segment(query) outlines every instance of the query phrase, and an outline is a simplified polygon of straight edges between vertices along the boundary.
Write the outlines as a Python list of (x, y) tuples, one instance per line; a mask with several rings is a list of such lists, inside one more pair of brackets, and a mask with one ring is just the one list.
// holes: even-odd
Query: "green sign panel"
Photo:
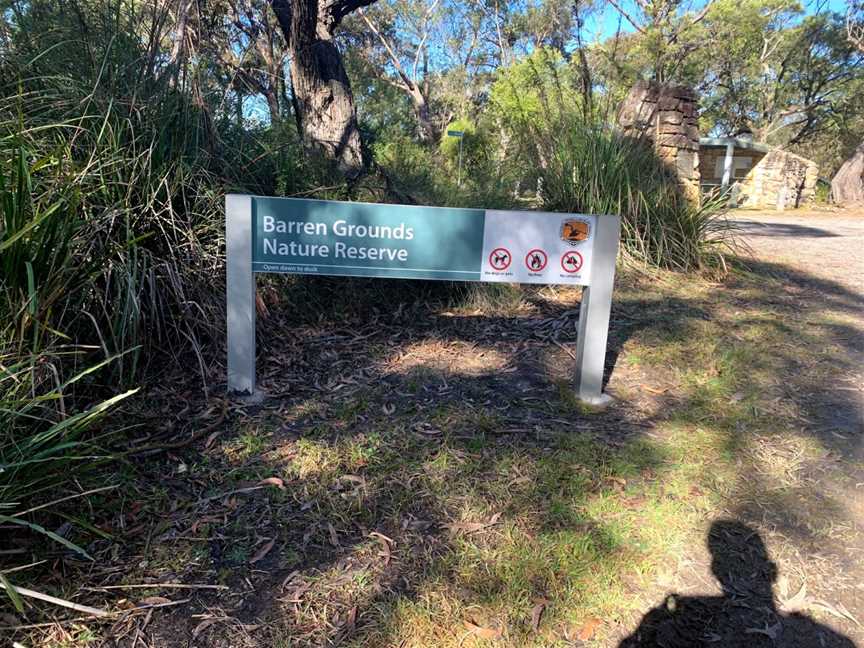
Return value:
[(483, 245), (484, 211), (475, 209), (444, 208), (256, 197), (253, 201), (253, 271), (400, 278), (446, 279), (476, 281), (480, 279), (480, 251)]
[(469, 281), (588, 285), (591, 276), (596, 216), (532, 212), (430, 207), (263, 197), (251, 197), (251, 265), (254, 272)]

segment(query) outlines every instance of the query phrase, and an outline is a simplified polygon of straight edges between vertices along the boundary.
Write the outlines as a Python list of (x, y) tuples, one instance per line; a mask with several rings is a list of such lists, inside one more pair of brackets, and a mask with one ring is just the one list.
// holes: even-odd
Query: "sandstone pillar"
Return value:
[(652, 143), (660, 159), (676, 174), (684, 195), (695, 204), (699, 204), (699, 166), (698, 162), (699, 140), (697, 96), (691, 88), (680, 85), (675, 86), (651, 82), (639, 81), (633, 87), (619, 110), (618, 123), (626, 135), (647, 139)]

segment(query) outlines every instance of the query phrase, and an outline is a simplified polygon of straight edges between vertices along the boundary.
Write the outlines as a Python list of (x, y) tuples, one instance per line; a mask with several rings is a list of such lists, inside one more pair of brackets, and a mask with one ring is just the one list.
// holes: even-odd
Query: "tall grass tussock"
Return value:
[[(128, 73), (140, 63), (140, 54), (114, 25), (103, 43), (85, 42), (79, 33), (40, 48), (39, 40), (56, 38), (59, 30), (23, 25), (19, 37), (0, 59), (0, 517), (2, 525), (38, 534), (87, 556), (81, 545), (50, 531), (51, 517), (66, 515), (49, 504), (83, 492), (89, 471), (112, 460), (124, 440), (101, 424), (105, 416), (133, 394), (153, 358), (197, 359), (197, 374), (206, 380), (210, 369), (200, 348), (218, 334), (223, 306), (219, 298), (221, 230), (219, 219), (224, 182), (213, 162), (212, 132), (204, 114), (169, 77), (155, 75), (135, 79)], [(72, 519), (74, 529), (88, 528), (86, 519)], [(46, 7), (33, 15), (52, 20)]]

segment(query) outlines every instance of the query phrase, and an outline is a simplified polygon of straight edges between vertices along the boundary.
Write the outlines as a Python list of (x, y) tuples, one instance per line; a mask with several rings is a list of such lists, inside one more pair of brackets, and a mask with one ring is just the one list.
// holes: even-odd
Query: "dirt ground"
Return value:
[(784, 264), (817, 277), (834, 281), (846, 287), (855, 294), (864, 295), (864, 210), (814, 211), (797, 210), (789, 212), (740, 211), (733, 216), (741, 225), (747, 241), (758, 258)]
[[(795, 270), (801, 279), (795, 289), (799, 291), (802, 318), (814, 306), (808, 302), (808, 292), (815, 295), (824, 291), (826, 284), (840, 286), (858, 307), (843, 310), (850, 327), (849, 334), (853, 340), (864, 333), (864, 210), (816, 211), (797, 210), (793, 212), (743, 212), (734, 216), (742, 228), (745, 242), (751, 247), (753, 258)], [(860, 371), (836, 375), (836, 384), (825, 386), (825, 394), (817, 415), (823, 424), (836, 427), (834, 435), (849, 436), (848, 453), (858, 460), (864, 460), (864, 351), (859, 341), (849, 349)], [(864, 520), (864, 486), (860, 486), (857, 497), (850, 497), (850, 504), (857, 509), (860, 522)], [(822, 307), (822, 300), (815, 300)]]
[[(792, 306), (784, 316), (806, 322), (815, 317), (839, 317), (848, 360), (827, 372), (825, 384), (809, 388), (807, 413), (800, 417), (802, 433), (815, 435), (829, 450), (806, 469), (805, 483), (815, 502), (838, 502), (836, 524), (847, 532), (816, 538), (807, 516), (818, 514), (804, 507), (797, 515), (785, 509), (765, 491), (753, 501), (728, 510), (729, 520), (712, 521), (705, 547), (694, 547), (676, 568), (667, 587), (681, 597), (678, 608), (697, 607), (698, 631), (680, 631), (662, 605), (645, 616), (646, 643), (624, 642), (622, 646), (649, 645), (676, 646), (695, 645), (864, 646), (864, 402), (864, 211), (798, 211), (790, 212), (739, 211), (734, 214), (750, 252), (743, 255), (757, 275), (765, 263), (783, 287), (776, 297)], [(763, 593), (739, 601), (738, 611), (730, 616), (727, 606), (743, 591)], [(755, 606), (769, 611), (759, 624), (752, 617)], [(806, 614), (815, 612), (824, 625), (815, 630)], [(720, 623), (737, 634), (712, 631)], [(711, 544), (714, 536), (725, 536), (729, 542)], [(753, 606), (751, 601), (762, 598), (763, 605)]]
[[(428, 309), (424, 300), (405, 301), (390, 282), (376, 305), (319, 287), (287, 295), (262, 288), (259, 373), (267, 398), (256, 404), (224, 399), (217, 388), (205, 397), (170, 375), (125, 415), (152, 432), (153, 439), (180, 439), (169, 451), (137, 458), (120, 477), (122, 498), (96, 526), (121, 542), (96, 537), (88, 546), (96, 565), (59, 558), (39, 586), (71, 600), (112, 610), (108, 622), (81, 621), (26, 628), (14, 635), (23, 645), (216, 648), (512, 646), (583, 647), (781, 646), (791, 648), (864, 646), (864, 212), (735, 213), (752, 254), (740, 254), (745, 266), (718, 282), (663, 273), (622, 272), (616, 291), (607, 368), (611, 408), (595, 412), (575, 403), (566, 379), (572, 375), (579, 293), (574, 290), (503, 291), (474, 303)], [(41, 617), (0, 614), (6, 628), (62, 616), (48, 606)]]

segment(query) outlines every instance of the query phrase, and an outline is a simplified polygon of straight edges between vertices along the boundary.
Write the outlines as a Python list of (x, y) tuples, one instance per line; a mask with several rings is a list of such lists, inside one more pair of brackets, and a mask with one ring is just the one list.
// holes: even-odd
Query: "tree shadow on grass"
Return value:
[[(732, 354), (718, 365), (719, 376), (708, 384), (685, 385), (661, 398), (654, 412), (641, 411), (624, 401), (601, 415), (584, 411), (568, 397), (578, 317), (576, 305), (529, 292), (532, 311), (499, 316), (455, 314), (421, 307), (385, 282), (351, 282), (342, 289), (289, 293), (287, 309), (271, 305), (271, 316), (261, 320), (259, 372), (270, 397), (259, 411), (237, 412), (218, 450), (206, 452), (207, 467), (188, 457), (193, 473), (206, 474), (198, 486), (183, 478), (162, 482), (178, 499), (192, 497), (155, 540), (177, 553), (194, 526), (206, 525), (195, 553), (213, 578), (232, 584), (232, 595), (200, 597), (198, 609), (220, 610), (240, 623), (258, 625), (273, 642), (286, 632), (298, 646), (374, 638), (384, 643), (398, 635), (398, 607), (422, 599), (429, 584), (439, 583), (459, 606), (494, 607), (496, 600), (518, 601), (505, 620), (509, 637), (530, 640), (533, 601), (550, 598), (556, 589), (583, 588), (593, 573), (623, 569), (629, 554), (614, 524), (585, 513), (586, 502), (598, 493), (614, 492), (623, 480), (637, 490), (663, 479), (664, 458), (642, 435), (669, 421), (725, 431), (732, 455), (745, 448), (754, 429), (740, 426), (747, 408), (764, 400), (763, 389), (779, 389), (779, 399), (810, 414), (813, 375), (799, 371), (800, 355), (825, 335), (842, 355), (860, 352), (860, 330), (833, 320), (807, 340), (783, 318), (801, 318), (801, 295), (812, 295), (808, 313), (859, 314), (862, 299), (840, 286), (775, 265), (750, 263), (751, 274), (732, 280), (716, 294), (690, 298), (665, 290), (623, 285), (614, 302), (607, 369), (614, 390), (619, 361), (632, 344), (667, 350), (682, 347), (671, 359), (683, 368), (694, 361), (692, 339), (705, 326), (719, 326), (717, 355)], [(166, 617), (156, 628), (169, 646), (194, 633), (197, 624), (184, 609)], [(230, 495), (232, 485), (249, 485), (273, 474), (284, 478), (285, 490), (270, 489), (258, 495)], [(216, 624), (199, 631), (197, 643), (218, 642), (226, 627)], [(788, 338), (788, 346), (766, 345), (750, 333), (761, 326), (775, 339)], [(498, 353), (484, 366), (465, 368), (465, 359)], [(827, 444), (839, 440), (807, 425), (804, 432)], [(232, 459), (231, 449), (254, 443), (260, 441), (243, 459)], [(503, 553), (495, 539), (504, 532), (516, 538)], [(360, 288), (371, 286), (379, 295), (372, 308)], [(430, 287), (446, 304), (449, 288), (439, 283)], [(761, 382), (765, 373), (782, 375), (781, 386)], [(271, 539), (272, 550), (250, 563)], [(446, 363), (448, 353), (456, 356), (455, 369)], [(824, 507), (840, 517), (844, 508)]]
[[(273, 473), (285, 477), (285, 489), (229, 502), (221, 497), (188, 513), (187, 521), (228, 514), (233, 524), (212, 526), (208, 561), (215, 572), (231, 571), (226, 581), (242, 592), (244, 577), (254, 579), (256, 589), (239, 602), (212, 597), (205, 604), (211, 611), (231, 607), (230, 616), (247, 625), (268, 621), (261, 646), (289, 636), (299, 646), (345, 641), (363, 628), (375, 627), (379, 639), (397, 600), (415, 600), (429, 582), (452, 582), (454, 600), (465, 606), (495, 606), (499, 601), (516, 602), (508, 633), (530, 635), (533, 600), (554, 597), (558, 589), (578, 586), (579, 576), (620, 558), (621, 540), (606, 524), (580, 509), (596, 491), (616, 488), (617, 481), (638, 479), (642, 471), (661, 472), (660, 460), (648, 447), (635, 449), (627, 460), (614, 460), (608, 451), (586, 439), (573, 438), (566, 421), (545, 424), (541, 430), (512, 430), (515, 419), (503, 422), (464, 390), (461, 379), (428, 371), (413, 398), (403, 398), (398, 411), (387, 414), (383, 407), (393, 402), (393, 391), (407, 389), (412, 375), (387, 380), (373, 388), (346, 392), (327, 404), (333, 410), (295, 420), (303, 401), (281, 410), (277, 448), (292, 448), (294, 456), (281, 460), (269, 451), (244, 469), (250, 482)], [(178, 612), (159, 624), (165, 641), (195, 632), (187, 612)], [(248, 562), (262, 546), (255, 538), (276, 538), (272, 552), (251, 566)], [(199, 643), (224, 637), (224, 628), (214, 627), (199, 634)], [(238, 560), (229, 555), (239, 547), (250, 547)], [(157, 538), (166, 545), (180, 532)], [(499, 542), (500, 533), (514, 538), (511, 542)], [(451, 390), (439, 389), (443, 377)]]
[(864, 461), (864, 396), (860, 389), (861, 369), (864, 364), (864, 294), (855, 293), (839, 283), (811, 275), (784, 265), (747, 259), (740, 265), (747, 272), (727, 283), (727, 303), (735, 310), (724, 318), (733, 337), (729, 346), (730, 362), (737, 371), (738, 386), (758, 397), (770, 396), (777, 405), (785, 405), (804, 433), (815, 438), (827, 448), (836, 452), (848, 463)]

